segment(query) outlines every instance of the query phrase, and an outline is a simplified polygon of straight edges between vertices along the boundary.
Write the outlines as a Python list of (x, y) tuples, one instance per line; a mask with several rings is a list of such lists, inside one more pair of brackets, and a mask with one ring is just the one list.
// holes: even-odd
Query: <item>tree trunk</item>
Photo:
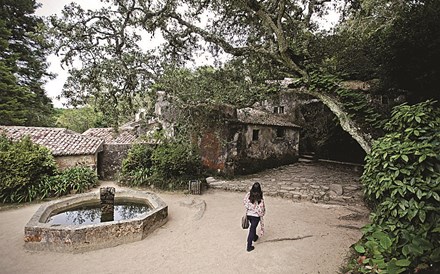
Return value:
[(345, 111), (340, 107), (341, 103), (340, 103), (335, 99), (323, 93), (312, 91), (306, 88), (301, 88), (299, 89), (287, 89), (287, 91), (291, 92), (307, 94), (312, 96), (318, 99), (332, 111), (336, 115), (343, 130), (350, 134), (358, 143), (367, 154), (371, 152), (372, 137), (367, 133), (362, 130), (361, 127), (357, 125), (355, 121), (351, 119)]

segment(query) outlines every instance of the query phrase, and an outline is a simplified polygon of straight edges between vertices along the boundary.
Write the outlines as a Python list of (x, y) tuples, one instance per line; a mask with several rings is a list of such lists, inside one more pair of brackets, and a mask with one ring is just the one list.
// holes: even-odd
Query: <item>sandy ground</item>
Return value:
[[(157, 193), (169, 206), (169, 218), (166, 224), (141, 241), (110, 248), (76, 254), (45, 252), (31, 252), (24, 249), (23, 235), (24, 227), (40, 205), (36, 204), (0, 212), (0, 273), (184, 273), (338, 273), (351, 245), (361, 237), (360, 227), (367, 222), (365, 209), (357, 207), (303, 203), (272, 197), (265, 197), (267, 212), (265, 219), (266, 234), (256, 242), (254, 251), (246, 253), (246, 244), (247, 230), (240, 229), (241, 216), (244, 212), (242, 201), (244, 193), (210, 190), (199, 196), (193, 196), (176, 193)], [(206, 204), (205, 210), (201, 210), (203, 204)], [(361, 211), (363, 218), (358, 218)]]

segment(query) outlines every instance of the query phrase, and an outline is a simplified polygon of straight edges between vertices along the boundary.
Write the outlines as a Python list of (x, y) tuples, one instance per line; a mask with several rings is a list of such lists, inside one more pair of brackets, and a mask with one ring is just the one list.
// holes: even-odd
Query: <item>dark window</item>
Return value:
[(273, 113), (278, 114), (283, 114), (284, 112), (284, 106), (275, 106), (273, 110)]
[(285, 129), (283, 128), (277, 128), (276, 133), (277, 138), (283, 138), (285, 135)]
[(259, 137), (259, 131), (258, 129), (254, 129), (253, 132), (252, 141), (258, 141)]

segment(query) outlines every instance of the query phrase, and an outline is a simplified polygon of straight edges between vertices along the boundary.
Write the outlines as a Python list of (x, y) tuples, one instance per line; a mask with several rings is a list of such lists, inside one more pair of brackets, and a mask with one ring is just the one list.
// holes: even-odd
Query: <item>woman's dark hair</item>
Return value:
[(263, 198), (263, 192), (262, 192), (260, 184), (257, 182), (255, 183), (254, 183), (250, 191), (250, 194), (249, 199), (251, 203), (255, 203), (256, 200), (259, 204)]

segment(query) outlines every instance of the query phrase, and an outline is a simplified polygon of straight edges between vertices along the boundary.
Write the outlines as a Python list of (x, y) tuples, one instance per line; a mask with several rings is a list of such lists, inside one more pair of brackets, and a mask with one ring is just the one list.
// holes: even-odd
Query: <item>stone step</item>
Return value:
[(312, 154), (304, 154), (300, 155), (299, 159), (298, 160), (299, 162), (306, 163), (310, 163), (314, 161), (314, 153)]
[(300, 155), (300, 158), (310, 159), (314, 159), (315, 156), (314, 153), (312, 154), (304, 154)]
[(311, 163), (314, 161), (311, 159), (304, 158), (300, 158), (299, 157), (298, 162), (307, 163)]

